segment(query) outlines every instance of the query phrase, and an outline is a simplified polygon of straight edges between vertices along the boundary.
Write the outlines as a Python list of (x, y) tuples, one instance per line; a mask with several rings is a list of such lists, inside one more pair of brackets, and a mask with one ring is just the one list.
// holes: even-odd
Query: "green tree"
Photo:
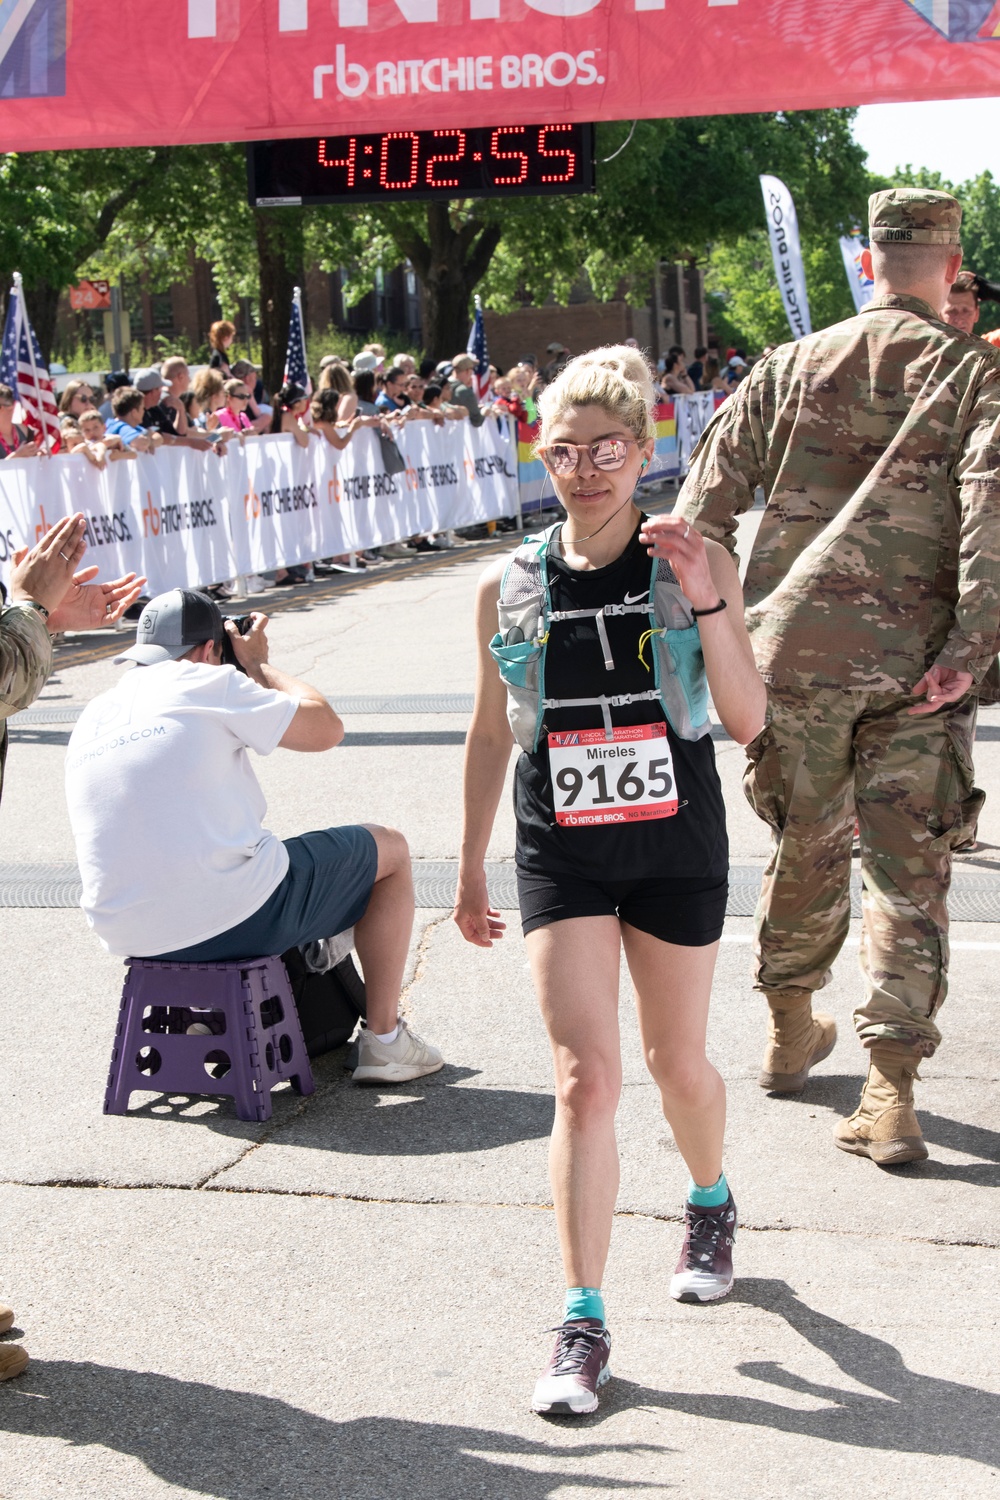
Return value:
[[(965, 266), (1000, 286), (1000, 186), (987, 171), (954, 189), (963, 207), (962, 239)], [(1000, 327), (1000, 303), (990, 300), (982, 303), (976, 331), (980, 334)]]
[(849, 133), (853, 110), (639, 121), (627, 142), (628, 128), (617, 123), (597, 127), (598, 186), (596, 194), (555, 199), (459, 200), (446, 204), (390, 204), (357, 209), (317, 210), (307, 228), (307, 242), (325, 268), (349, 268), (348, 296), (369, 290), (374, 266), (409, 260), (422, 281), (427, 301), (426, 343), (437, 353), (449, 353), (465, 344), (472, 292), (478, 288), (493, 309), (504, 312), (524, 301), (563, 300), (583, 272), (599, 297), (608, 298), (620, 291), (642, 301), (659, 260), (672, 258), (705, 259), (711, 242), (739, 235), (762, 216), (758, 172), (777, 171), (814, 211), (845, 222), (856, 213), (865, 155)]
[(55, 153), (0, 154), (0, 271), (5, 299), (15, 270), (22, 272), (28, 309), (44, 356), (48, 356), (55, 328), (56, 307), (60, 293), (77, 278), (81, 267), (99, 251), (123, 216), (129, 212), (144, 225), (162, 225), (170, 211), (169, 194), (163, 187), (170, 176), (171, 148), (128, 149), (122, 150), (85, 150)]
[(769, 169), (784, 177), (806, 211), (839, 223), (853, 215), (864, 158), (850, 137), (851, 111), (823, 111), (638, 122), (629, 141), (625, 125), (603, 125), (597, 130), (598, 192), (560, 199), (476, 200), (303, 210), (250, 210), (246, 200), (244, 151), (238, 144), (0, 157), (0, 268), (22, 269), (43, 348), (50, 346), (57, 294), (81, 274), (140, 277), (154, 290), (189, 275), (192, 252), (210, 260), (224, 311), (235, 311), (241, 297), (256, 297), (263, 334), (265, 376), (272, 384), (280, 375), (292, 285), (303, 283), (303, 266), (314, 259), (326, 269), (347, 268), (347, 297), (368, 292), (376, 268), (410, 260), (425, 289), (427, 346), (448, 355), (465, 343), (472, 293), (478, 288), (495, 310), (566, 297), (583, 273), (600, 298), (622, 293), (641, 301), (662, 258), (705, 259), (712, 243), (731, 242), (761, 217), (758, 172)]
[[(771, 172), (786, 182), (797, 208), (812, 328), (820, 328), (852, 315), (854, 307), (839, 248), (839, 235), (867, 224), (868, 193), (888, 184), (866, 171), (866, 153), (850, 135), (855, 111), (844, 109), (776, 117), (788, 128), (787, 138), (778, 133), (773, 157), (758, 157), (760, 172)], [(791, 335), (774, 270), (761, 193), (756, 177), (746, 205), (747, 216), (735, 234), (717, 237), (709, 253), (706, 283), (713, 319), (722, 341), (752, 350), (787, 341)]]
[[(897, 169), (892, 181), (872, 178), (872, 191), (895, 184), (930, 188), (952, 193), (963, 206), (962, 238), (964, 266), (1000, 286), (1000, 186), (989, 170), (958, 185), (953, 184), (940, 173), (908, 165)], [(1000, 326), (1000, 302), (986, 301), (982, 305), (976, 333), (984, 333)]]
[[(789, 342), (791, 332), (775, 274), (769, 239), (765, 229), (713, 248), (707, 287), (713, 322), (721, 342), (757, 352), (768, 345)], [(803, 259), (812, 328), (819, 329), (851, 316), (855, 311), (838, 244), (831, 236), (803, 239)]]

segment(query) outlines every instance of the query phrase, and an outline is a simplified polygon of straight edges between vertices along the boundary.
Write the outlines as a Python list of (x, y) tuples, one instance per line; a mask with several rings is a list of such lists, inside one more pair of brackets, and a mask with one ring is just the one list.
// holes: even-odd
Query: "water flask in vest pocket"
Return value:
[(508, 688), (538, 690), (538, 665), (541, 655), (541, 646), (536, 642), (511, 640), (509, 636), (519, 633), (516, 627), (513, 631), (508, 631), (506, 637), (497, 632), (490, 643), (490, 652), (497, 665), (504, 683)]

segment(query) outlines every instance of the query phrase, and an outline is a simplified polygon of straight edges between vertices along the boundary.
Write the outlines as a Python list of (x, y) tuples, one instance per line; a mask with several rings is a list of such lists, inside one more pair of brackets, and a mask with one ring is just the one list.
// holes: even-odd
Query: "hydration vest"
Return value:
[[(507, 717), (518, 745), (528, 753), (538, 749), (545, 709), (600, 706), (607, 740), (614, 739), (610, 708), (659, 699), (670, 726), (679, 738), (693, 742), (710, 733), (707, 683), (698, 627), (689, 604), (667, 560), (653, 557), (647, 601), (606, 605), (599, 609), (553, 611), (548, 573), (548, 548), (562, 525), (558, 522), (544, 532), (525, 537), (504, 570), (498, 607), (499, 629), (489, 646), (507, 690)], [(644, 661), (647, 645), (652, 660), (650, 689), (641, 693), (556, 700), (545, 696), (545, 656), (551, 624), (574, 618), (594, 617), (608, 672), (614, 669), (604, 617), (635, 613), (647, 615), (651, 628), (642, 638), (640, 656)]]

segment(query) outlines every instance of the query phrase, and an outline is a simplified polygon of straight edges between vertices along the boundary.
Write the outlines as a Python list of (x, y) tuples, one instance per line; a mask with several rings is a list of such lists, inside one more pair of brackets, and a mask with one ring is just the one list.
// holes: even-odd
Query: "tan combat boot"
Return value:
[(762, 1069), (758, 1080), (761, 1087), (771, 1092), (786, 1093), (800, 1092), (805, 1086), (810, 1068), (828, 1056), (836, 1043), (837, 1033), (835, 1021), (825, 1014), (812, 1015), (812, 993), (807, 990), (790, 988), (782, 991), (765, 992), (770, 1012), (768, 1042)]
[(29, 1361), (28, 1352), (19, 1344), (0, 1344), (0, 1382), (16, 1377), (25, 1369)]
[(897, 1042), (879, 1042), (870, 1049), (869, 1070), (858, 1109), (847, 1119), (838, 1122), (834, 1129), (835, 1144), (846, 1152), (867, 1156), (878, 1165), (889, 1166), (927, 1159), (928, 1154), (912, 1102), (912, 1084), (918, 1077), (917, 1070), (920, 1054), (912, 1048)]

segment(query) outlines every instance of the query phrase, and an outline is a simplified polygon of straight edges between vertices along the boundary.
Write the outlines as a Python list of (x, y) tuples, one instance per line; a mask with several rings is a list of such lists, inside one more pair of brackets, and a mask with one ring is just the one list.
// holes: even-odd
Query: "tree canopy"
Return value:
[[(253, 299), (264, 334), (265, 366), (271, 380), (282, 358), (290, 293), (309, 263), (344, 271), (346, 297), (356, 300), (370, 289), (376, 268), (410, 261), (424, 288), (427, 347), (448, 353), (464, 344), (474, 289), (499, 313), (525, 303), (562, 302), (583, 277), (601, 300), (620, 294), (644, 302), (658, 262), (679, 259), (707, 266), (717, 325), (725, 337), (754, 348), (789, 337), (764, 234), (759, 173), (769, 171), (786, 181), (798, 208), (814, 327), (847, 315), (852, 305), (837, 246), (839, 233), (866, 222), (867, 195), (885, 182), (866, 172), (864, 151), (851, 137), (852, 109), (640, 121), (597, 127), (597, 193), (556, 199), (466, 200), (337, 208), (258, 210), (247, 205), (244, 150), (240, 144), (0, 155), (0, 276), (21, 270), (43, 349), (51, 345), (58, 292), (85, 274), (142, 280), (153, 291), (188, 277), (193, 253), (210, 262), (221, 305), (231, 313), (246, 296)], [(988, 172), (955, 190), (966, 204), (966, 263), (1000, 280), (1000, 190)], [(896, 180), (931, 183), (931, 175), (906, 168)], [(1000, 320), (988, 303), (982, 326)]]

